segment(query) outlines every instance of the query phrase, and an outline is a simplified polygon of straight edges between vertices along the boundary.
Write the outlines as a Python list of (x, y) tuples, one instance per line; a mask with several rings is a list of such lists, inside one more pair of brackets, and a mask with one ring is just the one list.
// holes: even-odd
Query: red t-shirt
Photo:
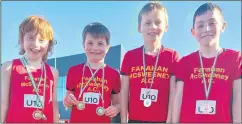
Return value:
[[(227, 123), (232, 122), (231, 117), (231, 105), (233, 85), (233, 81), (240, 78), (241, 74), (241, 53), (236, 51), (227, 49), (223, 49), (222, 53), (218, 55), (217, 61), (215, 69), (213, 81), (208, 99), (209, 100), (216, 100), (216, 113), (212, 115), (204, 114), (195, 114), (196, 100), (205, 100), (206, 98), (205, 96), (204, 85), (202, 82), (202, 73), (200, 70), (201, 66), (200, 64), (199, 55), (198, 51), (184, 57), (180, 61), (177, 68), (177, 75), (176, 73), (177, 80), (181, 80), (184, 82), (183, 95), (181, 110), (180, 117), (180, 122), (197, 122), (195, 123), (203, 122), (201, 123), (210, 122), (215, 122), (220, 123), (225, 122)], [(207, 85), (208, 87), (208, 82), (211, 71), (210, 67), (211, 68), (213, 64), (215, 57), (211, 58), (206, 58), (202, 57), (204, 71), (206, 79)]]
[[(73, 106), (70, 118), (70, 123), (91, 123), (89, 122), (96, 123), (110, 123), (111, 119), (107, 116), (103, 115), (104, 116), (100, 116), (96, 114), (96, 108), (102, 106), (102, 100), (100, 96), (99, 99), (99, 103), (95, 104), (90, 104), (86, 103), (85, 105), (85, 109), (83, 110), (78, 110), (76, 106)], [(104, 79), (105, 80), (104, 87), (104, 108), (108, 108), (111, 104), (111, 95), (120, 92), (120, 76), (118, 72), (112, 68), (108, 66), (107, 65), (104, 69), (105, 74)], [(70, 68), (68, 72), (67, 79), (66, 89), (70, 91), (74, 91), (74, 95), (78, 100), (78, 97), (80, 93), (81, 84), (82, 80), (82, 75), (84, 64), (80, 64)], [(94, 78), (97, 80), (98, 88), (95, 84), (94, 80), (92, 79), (82, 94), (82, 96), (79, 100), (80, 102), (81, 100), (82, 102), (84, 93), (98, 93), (98, 89), (102, 94), (102, 81), (101, 83), (102, 77), (102, 69), (99, 69)], [(92, 76), (88, 66), (86, 66), (83, 78), (84, 85), (82, 86), (84, 87), (89, 78)], [(96, 70), (92, 70), (94, 74)]]
[[(122, 75), (126, 75), (130, 77), (129, 88), (130, 92), (129, 103), (129, 119), (131, 120), (144, 121), (153, 122), (157, 122), (166, 121), (167, 117), (168, 109), (169, 94), (170, 78), (174, 71), (173, 64), (177, 62), (178, 60), (178, 55), (176, 51), (166, 48), (162, 48), (159, 54), (159, 58), (157, 66), (157, 69), (155, 73), (154, 83), (152, 87), (152, 89), (158, 90), (158, 91), (157, 101), (152, 103), (150, 107), (145, 107), (143, 104), (143, 100), (141, 100), (141, 89), (146, 87), (144, 82), (143, 65), (142, 52), (143, 54), (143, 46), (140, 47), (129, 51), (125, 54), (121, 69), (121, 73)], [(153, 56), (145, 54), (147, 80), (151, 80), (152, 76), (152, 72), (153, 72), (156, 59), (156, 56)], [(151, 83), (147, 84), (147, 88), (150, 88), (150, 84)]]
[[(20, 59), (17, 59), (13, 60), (12, 68), (10, 82), (9, 107), (6, 119), (7, 124), (8, 123), (37, 123), (41, 122), (45, 123), (53, 123), (53, 106), (52, 99), (54, 83), (54, 79), (49, 65), (45, 64), (46, 70), (47, 79), (46, 82), (46, 93), (45, 97), (44, 110), (40, 109), (44, 114), (47, 118), (47, 120), (34, 120), (33, 116), (32, 115), (35, 110), (36, 110), (36, 93), (32, 90), (34, 89), (32, 85), (29, 77), (27, 72), (25, 68), (21, 62)], [(41, 69), (37, 69), (36, 71), (32, 71), (32, 74), (36, 83), (40, 80), (37, 78), (39, 78), (41, 74)], [(44, 85), (44, 74), (43, 72), (42, 79), (39, 89), (39, 95), (43, 97)]]

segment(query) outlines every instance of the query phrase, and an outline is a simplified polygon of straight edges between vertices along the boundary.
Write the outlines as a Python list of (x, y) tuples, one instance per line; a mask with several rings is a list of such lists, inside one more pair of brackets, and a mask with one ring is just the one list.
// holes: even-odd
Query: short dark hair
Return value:
[(140, 11), (139, 13), (138, 20), (138, 24), (140, 24), (142, 20), (142, 15), (145, 13), (151, 12), (151, 11), (156, 9), (159, 10), (163, 11), (166, 15), (166, 21), (168, 26), (168, 16), (167, 9), (162, 5), (158, 2), (150, 2), (148, 3), (144, 6), (143, 7)]
[(86, 34), (89, 33), (93, 36), (96, 37), (104, 36), (106, 38), (106, 42), (108, 46), (110, 43), (110, 33), (107, 27), (106, 27), (102, 24), (98, 22), (93, 22), (95, 23), (91, 23), (86, 26), (83, 31), (82, 35), (83, 39), (83, 43), (84, 42), (86, 38)]
[(193, 17), (193, 26), (194, 28), (195, 21), (197, 16), (199, 16), (203, 14), (208, 11), (214, 11), (215, 9), (219, 11), (223, 20), (223, 17), (224, 19), (221, 8), (217, 5), (212, 3), (206, 3), (202, 5), (196, 10), (196, 11)]

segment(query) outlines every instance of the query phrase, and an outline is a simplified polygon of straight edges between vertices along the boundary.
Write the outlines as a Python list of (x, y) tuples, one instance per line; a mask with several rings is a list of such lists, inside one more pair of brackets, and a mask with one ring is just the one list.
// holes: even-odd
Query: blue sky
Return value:
[[(49, 58), (66, 56), (76, 54), (83, 53), (81, 34), (84, 27), (89, 23), (97, 21), (102, 23), (109, 28), (111, 35), (111, 46), (122, 44), (125, 50), (127, 51), (140, 46), (144, 43), (141, 34), (139, 34), (137, 30), (138, 24), (138, 14), (140, 10), (148, 1), (134, 1), (130, 2), (126, 1), (122, 2), (109, 1), (105, 2), (89, 1), (91, 2), (64, 1), (40, 2), (42, 1), (24, 2), (8, 2), (4, 1), (1, 8), (2, 20), (1, 28), (2, 28), (1, 40), (2, 44), (1, 49), (2, 56), (1, 63), (14, 59), (19, 57), (18, 53), (19, 49), (18, 44), (18, 26), (25, 18), (31, 15), (39, 15), (47, 19), (53, 27), (55, 32), (55, 37), (58, 43), (55, 47), (55, 53)], [(190, 1), (183, 1), (179, 2), (173, 1), (166, 1), (161, 3), (168, 9), (169, 23), (169, 31), (163, 35), (162, 44), (166, 47), (174, 49), (178, 52), (181, 57), (190, 53), (198, 49), (197, 41), (192, 36), (190, 32), (192, 25), (193, 14), (199, 6), (207, 1), (192, 2)], [(223, 12), (227, 24), (227, 28), (224, 33), (222, 33), (220, 41), (222, 47), (229, 48), (241, 51), (241, 2), (217, 1), (212, 3), (214, 3), (220, 6)]]

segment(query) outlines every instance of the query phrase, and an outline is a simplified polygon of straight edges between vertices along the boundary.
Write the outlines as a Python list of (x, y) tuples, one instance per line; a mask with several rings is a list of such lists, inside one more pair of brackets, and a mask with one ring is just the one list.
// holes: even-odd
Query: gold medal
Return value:
[(100, 116), (104, 115), (104, 108), (102, 107), (97, 107), (96, 112), (96, 114)]
[(144, 102), (144, 106), (146, 107), (150, 107), (152, 102), (151, 99), (145, 99)]
[(35, 120), (40, 120), (41, 119), (43, 114), (42, 113), (41, 111), (37, 110), (33, 112), (32, 115)]
[(83, 101), (79, 101), (77, 104), (77, 109), (80, 110), (84, 110), (85, 108), (85, 103)]

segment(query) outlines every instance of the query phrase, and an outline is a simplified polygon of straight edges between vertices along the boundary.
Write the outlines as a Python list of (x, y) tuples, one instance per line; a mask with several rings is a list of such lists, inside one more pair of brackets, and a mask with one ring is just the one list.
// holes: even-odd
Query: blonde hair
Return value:
[(148, 3), (140, 10), (138, 18), (138, 24), (141, 24), (142, 19), (142, 15), (145, 13), (151, 12), (151, 11), (155, 10), (159, 10), (165, 13), (166, 19), (166, 23), (168, 27), (168, 13), (166, 8), (161, 4), (157, 1), (151, 1)]
[(23, 40), (26, 33), (32, 31), (37, 31), (37, 34), (40, 34), (41, 38), (48, 40), (49, 40), (49, 43), (47, 53), (43, 56), (42, 60), (45, 61), (47, 60), (48, 53), (52, 53), (53, 46), (55, 43), (54, 38), (54, 34), (53, 30), (51, 26), (48, 22), (48, 21), (43, 18), (39, 16), (31, 16), (27, 18), (20, 24), (19, 29), (19, 45), (21, 46), (19, 54), (21, 55), (25, 54), (25, 51), (22, 45), (23, 44)]

